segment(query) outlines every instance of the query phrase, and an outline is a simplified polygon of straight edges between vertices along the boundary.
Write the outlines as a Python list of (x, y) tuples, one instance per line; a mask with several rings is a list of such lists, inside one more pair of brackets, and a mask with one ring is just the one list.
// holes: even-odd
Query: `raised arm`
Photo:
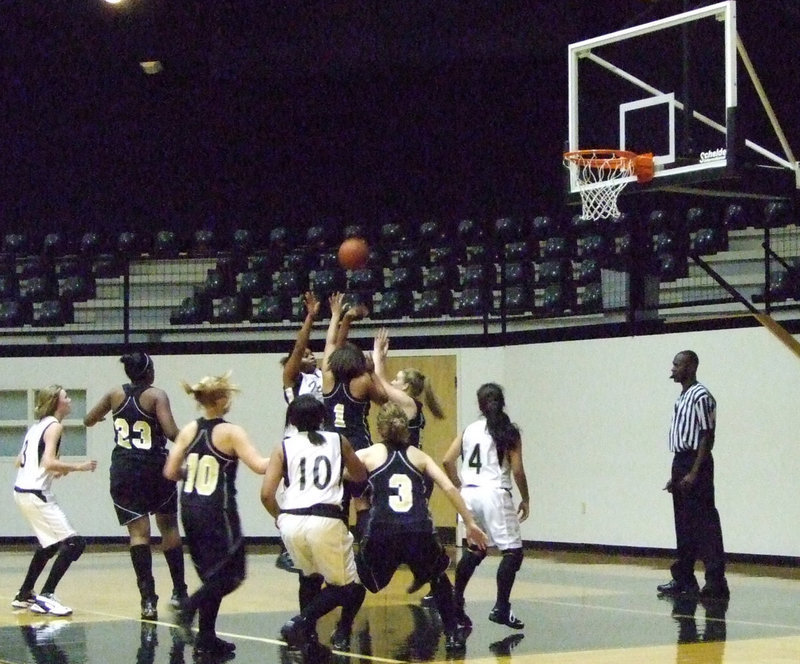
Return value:
[(413, 418), (417, 413), (417, 405), (413, 398), (404, 391), (394, 386), (389, 380), (386, 375), (385, 366), (385, 360), (388, 354), (389, 340), (387, 328), (381, 328), (375, 336), (372, 354), (374, 369), (374, 374), (389, 401), (399, 405), (409, 419)]
[(516, 445), (508, 452), (509, 461), (512, 474), (521, 496), (521, 501), (518, 507), (518, 511), (520, 522), (526, 520), (529, 515), (529, 493), (527, 481), (522, 458), (522, 444), (520, 439)]
[(338, 348), (337, 343), (337, 334), (342, 314), (343, 306), (343, 295), (337, 292), (332, 294), (329, 299), (329, 304), (331, 313), (331, 317), (326, 335), (326, 340), (322, 364), (322, 368), (323, 372), (329, 371), (328, 366), (328, 361), (331, 353)]
[(304, 301), (307, 313), (303, 324), (298, 332), (295, 344), (283, 369), (283, 387), (292, 387), (297, 379), (299, 374), (304, 354), (308, 345), (313, 324), (318, 314), (320, 306), (320, 302), (312, 291), (309, 291), (304, 294)]
[(346, 309), (343, 314), (341, 320), (336, 336), (336, 346), (341, 347), (348, 338), (351, 325), (353, 321), (362, 319), (368, 314), (368, 310), (364, 304), (357, 304)]

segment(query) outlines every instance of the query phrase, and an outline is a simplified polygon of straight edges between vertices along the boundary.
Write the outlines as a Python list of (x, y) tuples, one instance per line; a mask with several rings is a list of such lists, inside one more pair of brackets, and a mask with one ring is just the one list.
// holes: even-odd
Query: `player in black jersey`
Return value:
[[(386, 375), (385, 361), (388, 354), (389, 342), (388, 331), (384, 327), (376, 334), (372, 354), (376, 377), (380, 380), (390, 401), (396, 403), (402, 408), (408, 419), (409, 437), (409, 445), (422, 449), (422, 436), (426, 422), (421, 399), (425, 402), (432, 415), (438, 419), (444, 419), (444, 413), (429, 379), (417, 369), (409, 368), (398, 371), (395, 379), (390, 381)], [(428, 607), (436, 604), (432, 592), (428, 592), (421, 600), (422, 605)], [(426, 496), (429, 498), (433, 490), (433, 481), (426, 476)], [(418, 589), (412, 586), (412, 591)]]
[(177, 486), (163, 476), (162, 471), (167, 455), (167, 440), (174, 440), (178, 433), (167, 394), (153, 385), (155, 375), (152, 357), (145, 353), (136, 352), (120, 357), (131, 383), (111, 388), (84, 417), (84, 424), (88, 427), (100, 422), (111, 411), (115, 439), (110, 472), (110, 490), (119, 523), (127, 527), (130, 539), (130, 554), (141, 596), (141, 618), (157, 620), (157, 596), (152, 572), (151, 531), (150, 514), (155, 514), (156, 524), (162, 538), (162, 548), (174, 584), (170, 604), (175, 609), (186, 596), (182, 544), (177, 517)]
[[(373, 443), (367, 419), (372, 401), (383, 405), (387, 400), (386, 393), (379, 381), (374, 377), (371, 355), (368, 362), (364, 354), (356, 345), (346, 341), (351, 322), (366, 313), (364, 306), (352, 307), (345, 311), (342, 293), (334, 293), (329, 299), (331, 317), (327, 334), (322, 366), (323, 378), (323, 398), (327, 413), (326, 429), (342, 434), (348, 439), (355, 450), (365, 449)], [(360, 497), (366, 485), (347, 482), (345, 487), (344, 510), (349, 515), (350, 498), (355, 497), (354, 502), (357, 513), (364, 512), (368, 507), (368, 502)]]
[(194, 385), (183, 384), (185, 391), (192, 396), (203, 410), (204, 415), (182, 428), (164, 466), (164, 476), (172, 480), (183, 480), (181, 495), (181, 517), (195, 568), (203, 585), (184, 601), (178, 612), (178, 622), (187, 640), (192, 640), (191, 627), (195, 613), (199, 615), (195, 654), (219, 657), (231, 656), (236, 644), (219, 639), (215, 630), (216, 619), (222, 599), (238, 587), (245, 578), (245, 548), (237, 506), (235, 481), (239, 459), (257, 474), (264, 474), (269, 460), (260, 454), (243, 428), (223, 419), (230, 408), (233, 393), (238, 390), (230, 381), (230, 374), (219, 377), (206, 377)]
[(409, 446), (408, 419), (400, 406), (388, 402), (378, 413), (377, 426), (383, 441), (357, 453), (368, 469), (371, 506), (357, 560), (359, 576), (363, 584), (374, 593), (387, 586), (400, 564), (406, 563), (420, 584), (431, 583), (436, 606), (443, 620), (447, 650), (459, 650), (465, 646), (466, 631), (459, 623), (459, 613), (454, 602), (452, 585), (446, 573), (450, 561), (435, 534), (426, 496), (425, 477), (431, 478), (447, 496), (465, 522), (467, 540), (478, 548), (486, 550), (487, 537), (478, 527), (455, 486), (429, 456), (417, 448)]
[(433, 416), (438, 419), (444, 419), (445, 415), (429, 378), (416, 369), (408, 368), (398, 371), (396, 376), (392, 381), (386, 376), (385, 365), (385, 360), (388, 354), (389, 342), (388, 331), (383, 327), (376, 335), (373, 353), (373, 359), (375, 375), (380, 381), (384, 388), (390, 401), (394, 402), (401, 406), (409, 421), (409, 445), (422, 448), (422, 433), (425, 426), (425, 416), (423, 410), (423, 401)]

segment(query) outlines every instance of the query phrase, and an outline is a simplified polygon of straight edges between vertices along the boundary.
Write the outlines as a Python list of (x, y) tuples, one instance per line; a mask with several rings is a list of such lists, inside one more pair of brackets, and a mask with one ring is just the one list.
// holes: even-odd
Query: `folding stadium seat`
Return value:
[(274, 294), (265, 295), (265, 296), (253, 304), (253, 310), (250, 318), (251, 322), (272, 323), (278, 323), (292, 318), (292, 299), (286, 296)]
[(315, 271), (311, 277), (311, 289), (316, 295), (319, 300), (325, 301), (335, 292), (339, 292), (344, 291), (347, 282), (345, 272), (340, 268), (331, 268), (333, 269), (319, 270)]
[(41, 302), (38, 307), (34, 307), (33, 320), (33, 326), (40, 327), (60, 327), (70, 323), (74, 322), (74, 310), (71, 302), (67, 302), (61, 299), (54, 299)]
[(0, 302), (0, 327), (6, 328), (11, 327), (21, 327), (27, 324), (32, 324), (33, 308), (31, 302), (24, 302), (20, 300), (4, 300)]
[(177, 232), (172, 230), (162, 229), (155, 234), (153, 246), (153, 253), (156, 258), (174, 258), (178, 256), (181, 248)]
[(490, 309), (490, 292), (487, 288), (477, 287), (472, 287), (468, 288), (464, 288), (454, 300), (452, 313), (457, 316), (465, 316), (482, 315), (488, 313)]
[(373, 314), (373, 318), (388, 319), (398, 319), (413, 314), (414, 308), (414, 300), (412, 291), (407, 289), (399, 288), (389, 288), (381, 292), (376, 310)]
[(66, 301), (73, 302), (84, 302), (92, 299), (96, 297), (96, 286), (93, 276), (80, 274), (70, 276), (65, 279), (61, 285), (60, 290), (60, 297)]
[(578, 306), (579, 313), (599, 313), (603, 311), (603, 297), (602, 284), (598, 282), (594, 282), (586, 285), (583, 290), (580, 296), (580, 302)]
[(219, 302), (214, 320), (218, 323), (241, 323), (250, 318), (250, 298), (240, 294), (224, 296)]
[(241, 274), (239, 286), (239, 292), (243, 295), (253, 298), (261, 297), (269, 292), (271, 284), (270, 277), (262, 271), (250, 269)]
[(416, 304), (414, 314), (417, 317), (438, 318), (452, 311), (452, 292), (448, 289), (429, 289), (421, 292), (419, 301)]
[(421, 290), (423, 281), (422, 269), (419, 265), (409, 266), (402, 265), (390, 268), (387, 283), (389, 287), (396, 290), (417, 291)]

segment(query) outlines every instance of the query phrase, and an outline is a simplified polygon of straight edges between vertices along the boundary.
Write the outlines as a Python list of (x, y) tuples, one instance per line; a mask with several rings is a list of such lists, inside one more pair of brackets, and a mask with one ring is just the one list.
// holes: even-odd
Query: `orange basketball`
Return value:
[(338, 250), (338, 260), (341, 266), (347, 269), (357, 269), (362, 267), (366, 264), (369, 254), (369, 247), (364, 239), (357, 237), (351, 237), (342, 242)]

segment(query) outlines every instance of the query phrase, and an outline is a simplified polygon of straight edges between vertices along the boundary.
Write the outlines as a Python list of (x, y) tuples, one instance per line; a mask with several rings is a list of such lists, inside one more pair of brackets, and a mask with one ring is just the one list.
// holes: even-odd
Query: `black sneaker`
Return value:
[(275, 566), (280, 569), (292, 573), (298, 573), (301, 571), (294, 566), (294, 562), (288, 552), (285, 550), (278, 554), (275, 562)]
[(303, 645), (311, 639), (311, 633), (307, 621), (301, 615), (297, 615), (285, 623), (280, 630), (280, 636), (287, 644), (290, 647), (299, 649)]
[(157, 620), (158, 618), (157, 608), (158, 596), (156, 595), (152, 595), (154, 596), (142, 598), (141, 603), (141, 618), (145, 620)]
[(507, 626), (514, 629), (523, 629), (525, 625), (523, 621), (515, 617), (510, 607), (506, 611), (502, 611), (496, 607), (494, 607), (489, 614), (489, 620), (493, 622)]
[(433, 593), (429, 593), (421, 598), (420, 603), (422, 607), (427, 608), (436, 608), (436, 605)]
[(350, 651), (352, 631), (353, 630), (342, 627), (338, 622), (336, 628), (330, 638), (330, 645), (334, 650), (345, 651)]
[(466, 648), (466, 635), (461, 627), (457, 627), (454, 631), (445, 635), (445, 650), (450, 653), (457, 651), (464, 651)]
[(233, 643), (215, 636), (210, 638), (204, 637), (198, 637), (194, 646), (194, 652), (196, 655), (213, 657), (223, 657), (232, 654), (236, 649), (236, 645)]
[(673, 579), (668, 582), (657, 586), (657, 590), (660, 595), (672, 596), (673, 597), (684, 595), (695, 595), (698, 593), (699, 587), (695, 580), (694, 584), (681, 582), (675, 579)]
[(188, 597), (187, 591), (185, 587), (182, 590), (174, 587), (169, 601), (170, 607), (176, 610), (180, 610)]
[(11, 603), (12, 608), (17, 609), (27, 609), (36, 603), (36, 595), (32, 592), (25, 594), (19, 592), (14, 598)]

